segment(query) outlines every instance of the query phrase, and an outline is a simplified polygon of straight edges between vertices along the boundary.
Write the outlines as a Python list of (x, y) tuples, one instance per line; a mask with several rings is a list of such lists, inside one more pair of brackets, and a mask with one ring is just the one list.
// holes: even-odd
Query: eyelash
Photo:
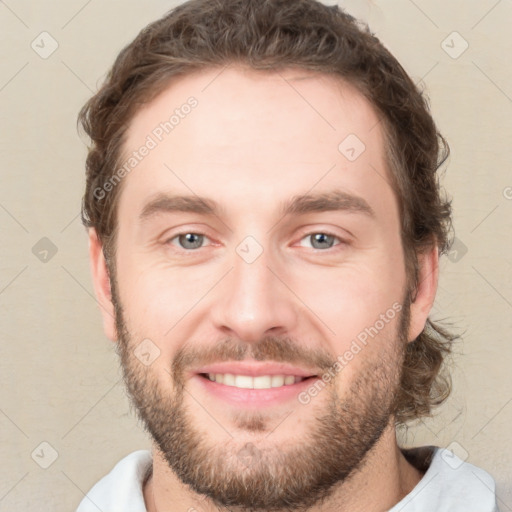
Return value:
[[(332, 237), (340, 242), (332, 247), (325, 249), (321, 249), (311, 248), (315, 251), (328, 252), (336, 250), (335, 248), (341, 245), (348, 245), (348, 242), (337, 235), (329, 231), (315, 231), (306, 233), (300, 238), (300, 242), (301, 241), (313, 235), (320, 234)], [(176, 234), (164, 242), (165, 245), (171, 244), (173, 246), (172, 241), (184, 235), (191, 234), (205, 237), (206, 239), (210, 239), (206, 234), (192, 231), (184, 231)], [(200, 247), (195, 249), (186, 249), (175, 246), (178, 252), (187, 253), (193, 253), (204, 247)]]

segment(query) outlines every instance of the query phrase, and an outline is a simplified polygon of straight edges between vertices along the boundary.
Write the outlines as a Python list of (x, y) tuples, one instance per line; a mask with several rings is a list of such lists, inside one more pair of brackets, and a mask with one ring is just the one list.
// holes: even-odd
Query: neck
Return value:
[[(389, 509), (410, 493), (424, 475), (406, 460), (398, 446), (394, 427), (390, 424), (377, 443), (367, 454), (359, 470), (348, 479), (340, 483), (334, 491), (321, 505), (309, 509), (308, 512), (356, 512), (360, 511), (375, 512)], [(216, 506), (206, 497), (193, 492), (189, 487), (182, 483), (172, 471), (157, 448), (153, 445), (153, 472), (143, 489), (147, 512), (170, 512), (177, 509), (195, 511), (214, 512), (225, 511)], [(230, 506), (230, 511), (238, 510)], [(237, 512), (244, 512), (241, 508)]]

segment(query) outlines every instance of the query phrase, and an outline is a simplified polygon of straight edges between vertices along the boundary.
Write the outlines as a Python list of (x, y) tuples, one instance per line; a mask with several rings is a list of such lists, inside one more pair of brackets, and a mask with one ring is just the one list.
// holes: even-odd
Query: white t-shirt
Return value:
[[(430, 446), (401, 450), (408, 460), (420, 470), (426, 471), (423, 477), (410, 493), (387, 512), (499, 512), (496, 502), (495, 483), (492, 477), (484, 470), (462, 460), (447, 449)], [(130, 454), (117, 463), (110, 473), (97, 482), (80, 503), (76, 512), (147, 512), (143, 495), (143, 484), (151, 469), (152, 463), (151, 451), (139, 450)]]

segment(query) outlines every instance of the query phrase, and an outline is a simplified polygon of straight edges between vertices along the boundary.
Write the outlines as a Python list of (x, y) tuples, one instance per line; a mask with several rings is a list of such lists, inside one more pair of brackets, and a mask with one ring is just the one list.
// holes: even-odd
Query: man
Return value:
[(449, 248), (450, 203), (441, 196), (436, 172), (448, 154), (423, 98), (403, 69), (376, 38), (341, 10), (309, 0), (191, 0), (144, 29), (120, 54), (100, 91), (84, 107), (79, 118), (91, 140), (82, 218), (88, 228), (93, 278), (107, 336), (116, 343), (130, 397), (153, 442), (152, 452), (141, 450), (127, 456), (85, 496), (77, 511), (211, 511), (215, 510), (402, 511), (497, 511), (493, 480), (485, 471), (436, 446), (402, 450), (396, 441), (396, 426), (426, 415), (449, 395), (449, 378), (440, 371), (455, 336), (428, 320), (436, 292), (439, 256)]

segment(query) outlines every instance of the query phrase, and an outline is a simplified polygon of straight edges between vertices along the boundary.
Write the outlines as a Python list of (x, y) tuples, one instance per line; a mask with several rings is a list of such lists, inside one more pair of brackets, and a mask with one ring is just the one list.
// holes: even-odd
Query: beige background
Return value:
[[(143, 27), (177, 3), (168, 1), (57, 0), (50, 2), (7, 0), (0, 2), (1, 51), (0, 68), (1, 177), (0, 200), (0, 312), (1, 319), (0, 426), (1, 434), (0, 510), (73, 511), (86, 491), (126, 453), (150, 446), (128, 405), (112, 345), (103, 335), (98, 307), (94, 300), (87, 257), (86, 236), (78, 215), (84, 184), (85, 146), (75, 127), (78, 109), (97, 88), (117, 53)], [(453, 198), (458, 250), (441, 262), (441, 281), (433, 317), (450, 319), (464, 335), (454, 362), (454, 394), (434, 419), (413, 426), (405, 435), (407, 444), (451, 446), (456, 453), (490, 472), (496, 478), (501, 511), (512, 510), (512, 451), (510, 435), (512, 420), (512, 147), (512, 70), (510, 65), (512, 8), (511, 0), (424, 0), (366, 1), (339, 2), (351, 12), (369, 21), (373, 29), (415, 79), (427, 89), (438, 125), (451, 144), (452, 154), (443, 183)], [(40, 32), (47, 31), (59, 46), (50, 56), (52, 40)]]

